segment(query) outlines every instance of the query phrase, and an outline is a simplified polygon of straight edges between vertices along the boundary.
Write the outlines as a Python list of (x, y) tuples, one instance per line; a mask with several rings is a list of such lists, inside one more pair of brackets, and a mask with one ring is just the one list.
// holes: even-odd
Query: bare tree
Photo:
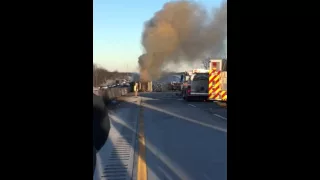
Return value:
[(94, 64), (93, 67), (93, 84), (95, 87), (99, 86), (103, 83), (105, 82), (109, 75), (109, 71), (108, 71), (102, 67), (98, 66)]
[(97, 65), (93, 63), (93, 86), (96, 87), (97, 85), (97, 75), (96, 68), (97, 70)]
[(205, 69), (209, 69), (210, 63), (210, 58), (204, 58), (206, 59), (202, 60), (202, 64)]
[(95, 64), (93, 64), (93, 86), (96, 87), (97, 87), (108, 81), (106, 80), (111, 80), (124, 79), (128, 73), (126, 72), (119, 72), (115, 70), (116, 71), (111, 72), (102, 67)]

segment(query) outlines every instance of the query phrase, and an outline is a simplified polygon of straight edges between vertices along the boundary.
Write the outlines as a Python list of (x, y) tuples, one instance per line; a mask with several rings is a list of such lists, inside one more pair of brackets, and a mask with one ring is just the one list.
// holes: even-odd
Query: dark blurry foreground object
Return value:
[(106, 141), (107, 140), (110, 129), (110, 122), (107, 109), (102, 98), (103, 97), (98, 96), (95, 94), (93, 94), (93, 171), (94, 173), (96, 162), (96, 152), (98, 152), (102, 147)]

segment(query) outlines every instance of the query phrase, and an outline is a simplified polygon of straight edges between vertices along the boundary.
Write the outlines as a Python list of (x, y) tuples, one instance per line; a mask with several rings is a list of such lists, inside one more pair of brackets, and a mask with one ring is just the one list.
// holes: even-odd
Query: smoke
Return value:
[(224, 41), (227, 35), (227, 2), (225, 1), (222, 3), (220, 8), (214, 10), (210, 13), (206, 11), (204, 7), (195, 2), (187, 1), (174, 1), (165, 4), (161, 10), (155, 13), (154, 17), (147, 21), (142, 36), (142, 43), (145, 53), (139, 57), (139, 61), (141, 80), (151, 80), (159, 78), (163, 68), (170, 64), (174, 64), (178, 66), (183, 63), (192, 63), (207, 56), (217, 56), (224, 48)]

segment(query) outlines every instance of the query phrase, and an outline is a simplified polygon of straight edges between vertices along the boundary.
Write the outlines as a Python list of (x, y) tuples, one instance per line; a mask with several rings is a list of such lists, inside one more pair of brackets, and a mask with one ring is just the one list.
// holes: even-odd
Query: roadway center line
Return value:
[(196, 106), (191, 104), (188, 104), (188, 105), (196, 108)]
[(138, 137), (139, 143), (137, 168), (137, 179), (140, 180), (147, 180), (147, 173), (146, 156), (145, 138), (144, 135), (144, 128), (143, 111), (143, 107), (140, 101), (139, 123), (139, 132)]
[(228, 119), (224, 117), (217, 114), (213, 114), (216, 116), (222, 119), (226, 120)]

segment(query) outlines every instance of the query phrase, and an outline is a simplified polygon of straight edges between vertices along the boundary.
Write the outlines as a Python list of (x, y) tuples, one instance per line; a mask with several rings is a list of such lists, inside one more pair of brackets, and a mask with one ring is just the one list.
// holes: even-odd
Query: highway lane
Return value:
[(215, 103), (211, 101), (207, 102), (192, 101), (187, 103), (188, 105), (194, 107), (194, 108), (198, 108), (209, 113), (214, 115), (218, 117), (223, 120), (227, 120), (227, 111), (226, 109), (221, 107)]
[[(182, 101), (182, 103), (186, 104), (194, 108), (198, 108), (202, 110), (202, 111), (206, 111), (206, 112), (214, 115), (218, 117), (220, 117), (220, 119), (227, 120), (227, 110), (224, 108), (222, 108), (215, 103), (211, 101), (205, 101), (207, 102), (199, 101), (190, 101), (188, 102), (183, 100), (182, 97), (175, 95), (180, 92), (150, 92), (148, 93), (141, 93), (139, 94), (143, 97), (155, 99), (164, 100), (171, 100)], [(166, 101), (163, 102), (166, 103)], [(168, 102), (171, 103), (171, 101)]]
[[(145, 138), (146, 154), (146, 164), (148, 169), (147, 174), (149, 180), (164, 179), (179, 179), (188, 180), (207, 179), (222, 180), (226, 179), (227, 169), (227, 156), (227, 132), (226, 109), (216, 107), (216, 112), (214, 113), (205, 110), (215, 107), (213, 103), (199, 102), (187, 102), (179, 100), (178, 97), (169, 99), (167, 93), (151, 93), (145, 94), (141, 93), (142, 99)], [(217, 112), (221, 117), (216, 116)], [(162, 98), (164, 96), (167, 98)]]
[[(171, 92), (165, 93), (140, 93), (138, 98), (129, 95), (125, 97), (120, 98), (120, 100), (110, 112), (111, 125), (110, 137), (106, 144), (98, 154), (98, 167), (94, 179), (112, 179), (112, 175), (121, 177), (125, 176), (135, 180), (144, 176), (149, 180), (156, 180), (160, 179), (169, 180), (196, 180), (200, 179), (206, 180), (211, 179), (218, 180), (222, 180), (226, 179), (227, 170), (226, 143), (227, 124), (226, 117), (226, 109), (221, 108), (213, 103), (199, 102), (188, 102), (184, 101), (178, 96)], [(144, 133), (144, 141), (145, 155), (140, 152), (142, 148), (138, 149), (139, 143), (136, 133), (142, 130)], [(146, 173), (139, 171), (138, 164), (139, 156), (141, 161), (146, 167)], [(110, 163), (115, 164), (121, 169), (117, 172), (110, 170)], [(120, 148), (120, 152), (128, 154), (119, 154), (115, 157), (113, 151)], [(127, 146), (118, 147), (120, 142), (126, 141)], [(144, 125), (138, 128), (142, 121)], [(221, 117), (215, 116), (219, 113)], [(208, 111), (211, 107), (212, 111)], [(105, 170), (109, 168), (109, 172)]]

